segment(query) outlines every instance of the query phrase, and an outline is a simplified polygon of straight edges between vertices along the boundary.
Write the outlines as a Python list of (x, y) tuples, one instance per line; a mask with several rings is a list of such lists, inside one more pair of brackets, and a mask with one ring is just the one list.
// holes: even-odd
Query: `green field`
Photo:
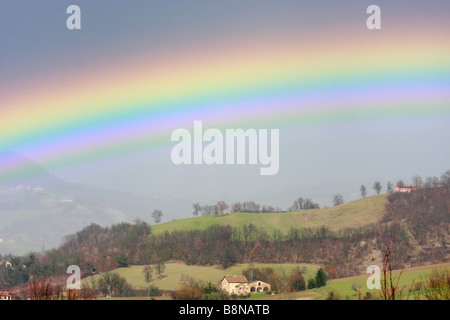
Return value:
[[(183, 263), (175, 262), (168, 262), (166, 265), (164, 276), (161, 280), (157, 279), (150, 284), (164, 290), (176, 290), (179, 288), (181, 275), (184, 274), (196, 279), (200, 279), (205, 282), (211, 282), (215, 284), (219, 283), (225, 275), (242, 274), (242, 270), (248, 268), (250, 264), (237, 264), (226, 269), (220, 269), (219, 267), (197, 266), (190, 266)], [(122, 276), (134, 287), (138, 289), (145, 289), (149, 287), (145, 282), (143, 271), (144, 266), (132, 266), (125, 268), (119, 268), (110, 272), (117, 272)], [(287, 272), (299, 266), (302, 267), (306, 267), (305, 278), (313, 277), (319, 266), (312, 264), (254, 264), (254, 267), (260, 268), (267, 267), (273, 268), (275, 270), (283, 269)], [(84, 284), (89, 284), (86, 277)], [(93, 277), (98, 277), (101, 275), (97, 275)]]
[[(356, 284), (361, 287), (364, 295), (369, 291), (375, 295), (381, 296), (381, 290), (369, 290), (366, 284), (369, 274), (347, 278), (332, 280), (327, 283), (326, 289), (331, 290), (338, 291), (341, 295), (343, 299), (348, 295), (352, 299), (357, 299), (357, 295), (352, 289), (352, 284)], [(450, 267), (450, 263), (443, 263), (429, 266), (425, 266), (406, 268), (402, 274), (401, 274), (398, 288), (403, 290), (406, 293), (414, 284), (419, 282), (429, 275), (432, 269), (437, 268), (446, 268)], [(400, 273), (400, 269), (393, 272), (396, 280)], [(325, 293), (316, 299), (326, 299), (327, 293)]]
[[(356, 292), (352, 289), (352, 285), (355, 284), (360, 287), (364, 296), (367, 292), (371, 292), (374, 296), (379, 297), (383, 296), (381, 290), (371, 290), (367, 288), (367, 280), (370, 274), (331, 280), (328, 281), (326, 286), (322, 288), (287, 294), (279, 294), (272, 296), (264, 297), (261, 299), (290, 300), (323, 300), (327, 299), (328, 293), (331, 290), (339, 293), (342, 300), (346, 299), (357, 300), (358, 298)], [(400, 278), (398, 288), (404, 291), (403, 299), (407, 299), (409, 289), (414, 286), (414, 284), (423, 281), (430, 273), (432, 269), (439, 268), (450, 268), (450, 263), (442, 263), (433, 265), (408, 268), (405, 269)], [(397, 270), (393, 272), (394, 276), (396, 280), (400, 272), (401, 271)], [(414, 298), (411, 295), (410, 299)]]
[(173, 221), (152, 226), (151, 229), (153, 234), (159, 234), (166, 231), (183, 230), (194, 230), (198, 229), (203, 230), (213, 225), (229, 225), (233, 227), (242, 227), (243, 225), (251, 223), (271, 234), (276, 230), (280, 230), (283, 234), (287, 234), (290, 228), (309, 228), (325, 226), (334, 231), (344, 228), (355, 228), (370, 224), (379, 221), (385, 211), (385, 207), (387, 200), (387, 195), (377, 195), (354, 201), (335, 207), (313, 210), (305, 210), (297, 212), (269, 213), (233, 213), (217, 216), (207, 216), (195, 217)]
[[(330, 280), (328, 281), (326, 286), (321, 288), (291, 293), (283, 293), (272, 295), (268, 295), (259, 293), (252, 295), (250, 299), (286, 300), (324, 300), (328, 297), (328, 292), (332, 290), (339, 293), (341, 299), (349, 299), (354, 300), (358, 299), (357, 294), (352, 288), (354, 284), (362, 290), (363, 296), (369, 291), (375, 296), (380, 297), (382, 296), (381, 290), (369, 290), (366, 285), (369, 274), (359, 276)], [(175, 290), (179, 288), (179, 281), (182, 274), (185, 274), (197, 279), (207, 282), (211, 281), (214, 284), (218, 284), (224, 275), (231, 274), (242, 274), (242, 270), (249, 267), (248, 263), (236, 265), (224, 270), (216, 267), (194, 266), (189, 266), (182, 263), (171, 262), (166, 264), (166, 268), (165, 277), (161, 280), (155, 280), (151, 284), (163, 290)], [(443, 263), (434, 265), (406, 268), (401, 276), (399, 283), (399, 289), (403, 289), (405, 293), (415, 284), (425, 279), (430, 273), (432, 269), (439, 268), (450, 268), (450, 263)], [(131, 266), (126, 268), (120, 268), (112, 271), (117, 273), (126, 278), (129, 283), (138, 289), (144, 289), (148, 288), (142, 272), (143, 266)], [(310, 264), (254, 264), (255, 267), (270, 267), (277, 270), (281, 268), (288, 272), (294, 268), (306, 266), (305, 280), (313, 277), (319, 266)], [(151, 299), (147, 297), (132, 297), (128, 298), (112, 298), (121, 300), (126, 299)], [(394, 279), (398, 277), (400, 270), (393, 271)], [(88, 278), (84, 278), (82, 283), (89, 284)], [(157, 297), (157, 299), (168, 299), (168, 297)], [(407, 299), (406, 293), (402, 298)], [(94, 278), (101, 276), (97, 274)]]

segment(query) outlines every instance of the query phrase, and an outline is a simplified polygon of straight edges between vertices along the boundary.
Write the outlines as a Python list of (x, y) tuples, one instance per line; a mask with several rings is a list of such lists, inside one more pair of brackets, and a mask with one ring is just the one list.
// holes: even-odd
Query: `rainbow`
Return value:
[[(429, 117), (450, 118), (450, 43), (432, 35), (422, 34), (420, 39), (414, 38), (408, 33), (381, 38), (366, 38), (330, 41), (331, 37), (320, 37), (306, 45), (293, 43), (288, 36), (271, 42), (270, 47), (261, 40), (241, 40), (208, 49), (191, 47), (159, 53), (143, 51), (112, 57), (106, 60), (94, 57), (92, 62), (64, 70), (51, 70), (20, 83), (11, 83), (0, 96), (0, 149), (13, 150), (27, 155), (50, 168), (68, 167), (87, 162), (104, 161), (113, 157), (122, 157), (145, 150), (163, 148), (170, 145), (170, 133), (177, 128), (191, 126), (195, 119), (217, 127), (270, 127), (274, 128), (311, 126), (350, 122)], [(25, 170), (21, 164), (3, 159), (0, 165), (0, 179), (11, 179)]]

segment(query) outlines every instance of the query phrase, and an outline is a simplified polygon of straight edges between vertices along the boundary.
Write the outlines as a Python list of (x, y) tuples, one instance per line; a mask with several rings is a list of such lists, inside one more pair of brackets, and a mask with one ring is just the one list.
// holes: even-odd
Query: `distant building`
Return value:
[(5, 260), (1, 260), (0, 263), (0, 265), (4, 265), (6, 267), (12, 267), (12, 265), (10, 261)]
[(3, 300), (12, 300), (12, 295), (8, 294), (10, 293), (6, 291), (0, 291), (0, 301)]
[(418, 190), (420, 188), (416, 185), (411, 185), (405, 184), (401, 186), (396, 186), (396, 192), (406, 193), (410, 193), (410, 192)]
[(432, 184), (432, 188), (440, 188), (444, 187), (444, 184), (441, 182), (435, 182)]
[(254, 292), (269, 292), (271, 291), (271, 287), (270, 284), (260, 281), (256, 280), (258, 281), (253, 281), (248, 284), (249, 289), (251, 293)]
[(228, 294), (241, 295), (247, 294), (249, 293), (247, 285), (248, 285), (248, 281), (246, 277), (242, 275), (228, 275), (223, 277), (221, 282), (222, 286), (222, 290), (228, 293)]
[(240, 295), (244, 295), (255, 292), (270, 292), (271, 288), (270, 284), (264, 282), (259, 280), (253, 281), (249, 283), (246, 277), (242, 275), (228, 275), (223, 277), (221, 283), (223, 291), (229, 294)]

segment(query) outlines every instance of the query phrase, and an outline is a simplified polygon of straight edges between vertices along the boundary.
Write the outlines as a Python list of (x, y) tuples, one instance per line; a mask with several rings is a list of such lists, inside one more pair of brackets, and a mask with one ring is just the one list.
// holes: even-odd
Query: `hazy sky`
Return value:
[[(2, 0), (0, 4), (0, 121), (0, 148), (10, 149), (28, 156), (64, 179), (157, 198), (188, 199), (206, 204), (220, 201), (252, 200), (285, 208), (299, 196), (310, 197), (322, 206), (331, 204), (332, 194), (342, 193), (346, 201), (359, 198), (359, 185), (366, 184), (369, 190), (375, 181), (409, 181), (413, 175), (438, 176), (450, 168), (450, 21), (450, 3), (445, 1), (269, 1), (265, 0), (177, 1), (36, 1)], [(173, 165), (170, 156), (174, 143), (169, 140), (172, 131), (181, 127), (193, 131), (193, 120), (200, 120), (209, 128), (278, 128), (280, 132), (280, 170), (275, 176), (259, 176), (260, 165)], [(372, 3), (381, 7), (382, 30), (367, 30), (367, 8)], [(71, 3), (81, 7), (81, 30), (68, 30), (66, 9)], [(99, 151), (105, 143), (119, 150), (105, 153)], [(145, 127), (158, 126), (157, 134)], [(156, 101), (169, 107), (155, 107)], [(175, 217), (185, 213), (168, 213)]]

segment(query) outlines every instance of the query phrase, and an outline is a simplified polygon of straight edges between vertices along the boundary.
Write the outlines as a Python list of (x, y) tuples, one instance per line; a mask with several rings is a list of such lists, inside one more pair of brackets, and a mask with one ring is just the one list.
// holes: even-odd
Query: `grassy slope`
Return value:
[[(367, 291), (380, 295), (381, 295), (381, 290), (369, 290), (366, 283), (370, 274), (352, 277), (332, 280), (327, 283), (326, 289), (340, 292), (343, 299), (348, 295), (352, 299), (357, 299), (356, 293), (351, 288), (354, 283), (361, 286), (364, 296)], [(428, 275), (429, 275), (432, 269), (437, 268), (446, 268), (450, 267), (450, 263), (440, 263), (442, 264), (429, 265), (427, 266), (413, 267), (405, 269), (400, 278), (398, 289), (402, 289), (406, 293), (410, 288), (413, 283), (417, 283), (424, 279)], [(400, 273), (400, 270), (393, 271), (395, 282)], [(317, 299), (326, 299), (327, 294), (323, 294)]]
[[(251, 299), (276, 300), (326, 300), (329, 290), (332, 290), (339, 293), (342, 299), (348, 298), (353, 300), (357, 300), (357, 295), (352, 289), (353, 283), (361, 287), (364, 296), (367, 291), (371, 291), (375, 296), (381, 297), (381, 290), (369, 290), (366, 285), (367, 280), (370, 274), (338, 279), (328, 281), (326, 286), (322, 288), (290, 293), (284, 293), (268, 296), (264, 294), (256, 294), (252, 295)], [(152, 282), (153, 285), (165, 290), (174, 290), (178, 288), (181, 274), (186, 274), (192, 277), (215, 283), (221, 280), (224, 275), (229, 274), (241, 274), (243, 269), (247, 268), (249, 264), (236, 265), (224, 270), (214, 267), (192, 266), (188, 266), (182, 263), (167, 263), (165, 275), (164, 279)], [(399, 288), (404, 288), (404, 292), (407, 292), (413, 283), (418, 283), (430, 274), (431, 270), (437, 268), (450, 268), (450, 263), (444, 263), (432, 265), (407, 268), (400, 277)], [(143, 266), (132, 266), (127, 268), (120, 268), (113, 271), (125, 277), (130, 284), (137, 288), (147, 288), (142, 272)], [(255, 264), (255, 267), (271, 267), (275, 269), (283, 268), (287, 272), (299, 265), (293, 264)], [(304, 276), (307, 279), (314, 275), (319, 266), (313, 265), (301, 264), (300, 266), (306, 266), (307, 270)], [(140, 299), (150, 299), (146, 297), (132, 297), (131, 300)], [(394, 280), (399, 275), (399, 269), (394, 272)], [(127, 298), (116, 298), (121, 300)], [(87, 278), (81, 281), (87, 281)]]
[[(171, 262), (166, 264), (165, 275), (161, 280), (154, 280), (151, 284), (163, 290), (175, 290), (179, 288), (180, 280), (182, 274), (188, 275), (196, 279), (200, 279), (205, 282), (211, 281), (213, 284), (217, 284), (225, 275), (242, 274), (242, 270), (248, 268), (249, 264), (238, 264), (225, 269), (221, 269), (216, 267), (200, 266), (190, 266), (183, 263)], [(127, 282), (136, 288), (141, 289), (145, 289), (149, 287), (145, 282), (143, 273), (142, 271), (144, 266), (132, 266), (125, 268), (119, 268), (112, 271), (117, 273), (126, 278)], [(254, 264), (255, 267), (270, 267), (276, 270), (283, 269), (287, 272), (298, 266), (302, 267), (306, 266), (306, 272), (305, 276), (308, 278), (313, 276), (319, 267), (318, 265), (308, 264)], [(82, 281), (89, 280), (87, 278)], [(100, 277), (97, 275), (93, 277)]]
[[(346, 297), (352, 300), (357, 300), (357, 293), (352, 289), (352, 285), (355, 284), (361, 288), (364, 296), (369, 291), (375, 296), (381, 297), (382, 295), (381, 290), (368, 290), (366, 282), (370, 275), (363, 275), (338, 279), (328, 281), (326, 287), (288, 294), (279, 294), (267, 297), (262, 297), (262, 299), (267, 299), (284, 300), (288, 299), (301, 300), (308, 300), (313, 299), (320, 300), (324, 300), (328, 297), (328, 292), (332, 290), (339, 293), (342, 299), (346, 299)], [(403, 290), (405, 299), (408, 298), (406, 294), (413, 284), (413, 283), (417, 283), (425, 279), (425, 277), (429, 275), (432, 269), (439, 268), (450, 268), (450, 263), (441, 263), (432, 265), (408, 268), (404, 270), (403, 274), (401, 275), (398, 288)], [(396, 270), (393, 273), (395, 282), (401, 270)]]
[[(174, 221), (158, 225), (152, 226), (152, 233), (157, 234), (167, 231), (180, 230), (203, 229), (215, 224), (228, 225), (238, 227), (251, 223), (271, 233), (275, 228), (284, 233), (288, 232), (291, 227), (304, 228), (326, 226), (333, 230), (349, 227), (357, 227), (376, 222), (382, 217), (387, 199), (387, 195), (378, 195), (347, 203), (339, 206), (325, 209), (303, 211), (288, 213), (234, 213), (218, 217), (213, 216), (197, 217)], [(151, 284), (163, 290), (174, 290), (178, 288), (181, 274), (186, 274), (192, 277), (216, 284), (225, 274), (242, 274), (242, 270), (248, 267), (248, 264), (239, 264), (224, 270), (215, 267), (197, 266), (188, 266), (183, 263), (166, 263), (166, 277), (160, 280), (156, 280)], [(254, 296), (255, 299), (308, 300), (312, 299), (325, 300), (330, 290), (338, 291), (342, 299), (357, 299), (356, 293), (352, 289), (352, 283), (361, 287), (364, 295), (369, 290), (365, 284), (370, 274), (328, 281), (324, 288), (316, 289), (293, 293), (268, 296)], [(408, 290), (413, 282), (418, 283), (435, 268), (450, 267), (450, 263), (444, 263), (435, 265), (407, 268), (402, 275), (399, 286)], [(132, 266), (127, 268), (121, 268), (114, 270), (126, 278), (128, 282), (137, 288), (147, 288), (142, 272), (143, 266)], [(283, 268), (288, 272), (298, 264), (255, 264), (255, 267), (262, 267)], [(319, 266), (310, 264), (300, 264), (307, 267), (307, 271), (304, 276), (307, 280), (314, 275)], [(379, 296), (381, 295), (381, 290), (374, 290)], [(400, 271), (394, 271), (395, 276)]]
[(156, 235), (165, 231), (203, 229), (216, 224), (225, 225), (229, 225), (233, 227), (241, 227), (246, 224), (252, 223), (258, 227), (262, 228), (271, 235), (276, 228), (286, 235), (291, 227), (304, 228), (326, 226), (333, 230), (349, 227), (359, 227), (376, 222), (381, 218), (384, 213), (387, 195), (378, 195), (350, 202), (339, 206), (323, 209), (284, 213), (232, 213), (221, 216), (206, 216), (183, 219), (152, 226), (152, 232)]

